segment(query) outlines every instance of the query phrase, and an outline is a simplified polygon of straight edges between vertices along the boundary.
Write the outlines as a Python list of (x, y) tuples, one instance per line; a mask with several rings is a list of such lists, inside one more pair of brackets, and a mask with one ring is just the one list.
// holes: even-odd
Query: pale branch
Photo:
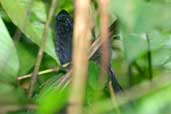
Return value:
[[(43, 70), (39, 72), (38, 71), (38, 75), (42, 75), (45, 74), (59, 71), (59, 68), (51, 68), (49, 69)], [(32, 73), (29, 74), (17, 77), (17, 79), (18, 81), (29, 78), (32, 76)]]
[(72, 64), (72, 69), (73, 69), (72, 73), (72, 77), (71, 88), (69, 99), (69, 104), (67, 108), (67, 114), (82, 114), (82, 111), (84, 102), (84, 98), (86, 87), (87, 76), (88, 66), (88, 54), (89, 56), (88, 50), (90, 43), (89, 41), (90, 37), (91, 30), (89, 12), (90, 0), (75, 0), (74, 4), (75, 6), (75, 15), (74, 19), (75, 23), (74, 22), (73, 45)]

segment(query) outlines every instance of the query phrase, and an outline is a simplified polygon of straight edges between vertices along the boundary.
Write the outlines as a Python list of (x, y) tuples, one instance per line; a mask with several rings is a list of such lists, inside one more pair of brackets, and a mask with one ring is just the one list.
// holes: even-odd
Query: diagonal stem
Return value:
[(32, 80), (31, 78), (30, 85), (28, 95), (30, 97), (34, 96), (33, 95), (34, 87), (37, 80), (37, 73), (38, 75), (40, 65), (43, 57), (43, 53), (44, 51), (47, 38), (49, 26), (51, 22), (53, 16), (56, 8), (57, 0), (52, 0), (51, 7), (49, 13), (47, 22), (46, 22), (42, 36), (42, 39), (40, 45), (39, 51), (37, 56), (37, 60), (35, 64), (34, 70), (32, 76)]

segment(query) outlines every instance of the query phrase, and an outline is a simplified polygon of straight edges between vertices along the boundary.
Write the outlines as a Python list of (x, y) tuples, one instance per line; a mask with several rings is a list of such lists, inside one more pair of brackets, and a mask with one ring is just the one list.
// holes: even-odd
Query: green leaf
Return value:
[(164, 88), (163, 88), (159, 90), (154, 93), (149, 95), (144, 98), (143, 98), (139, 104), (138, 106), (137, 104), (138, 110), (138, 114), (169, 114), (171, 110), (170, 107), (171, 109), (171, 98), (170, 100), (171, 92), (171, 87), (169, 86)]
[(58, 5), (57, 12), (58, 12), (62, 9), (64, 9), (69, 12), (72, 12), (73, 10), (73, 3), (74, 5), (73, 0), (60, 0), (62, 1), (58, 1)]
[(88, 75), (88, 86), (93, 89), (96, 90), (97, 90), (98, 86), (98, 77), (100, 74), (100, 67), (101, 66), (97, 65), (98, 64), (92, 61), (89, 62)]
[(38, 114), (52, 114), (56, 113), (61, 110), (64, 106), (65, 105), (66, 105), (68, 98), (68, 89), (65, 88), (65, 89), (61, 91), (57, 90), (53, 87), (51, 88), (49, 88), (43, 91), (40, 95), (38, 99)]
[(1, 18), (0, 19), (0, 35), (1, 33), (0, 38), (0, 80), (3, 81), (15, 81), (15, 79), (17, 75), (19, 68), (19, 62), (18, 57), (16, 51), (16, 49), (10, 36)]
[[(147, 42), (146, 34), (131, 34), (123, 36), (124, 37), (123, 41), (124, 41), (125, 52), (128, 62), (132, 62), (133, 61), (139, 57), (145, 54), (147, 54), (148, 47)], [(153, 31), (149, 33), (148, 32), (148, 36), (150, 40), (150, 50), (153, 51), (151, 52), (156, 51), (162, 48), (166, 47), (166, 44), (169, 40), (169, 35), (166, 34), (166, 35), (161, 32), (157, 31)], [(164, 55), (168, 54), (169, 57), (169, 54), (167, 53)]]
[(171, 4), (167, 4), (151, 3), (152, 4), (148, 3), (143, 3), (142, 2), (141, 7), (137, 7), (135, 24), (134, 27), (134, 31), (137, 32), (146, 32), (150, 31), (154, 29), (161, 30), (169, 31), (171, 27), (171, 21), (170, 23), (171, 17), (170, 13), (171, 9)]
[(23, 75), (27, 73), (28, 73), (29, 70), (33, 67), (36, 60), (37, 50), (35, 50), (35, 46), (31, 45), (26, 44), (28, 43), (22, 42), (17, 42), (16, 45), (18, 56), (20, 64), (20, 68), (18, 74), (19, 75)]
[[(101, 66), (96, 63), (92, 61), (89, 62), (88, 73), (88, 77), (87, 82), (86, 93), (85, 100), (87, 104), (90, 104), (96, 101), (98, 101), (101, 97), (105, 97), (103, 95), (99, 97), (99, 93), (98, 93), (100, 88), (98, 87), (100, 87), (99, 84), (99, 83), (100, 67)], [(106, 75), (106, 80), (105, 80), (107, 83), (107, 77)]]
[(146, 38), (142, 37), (144, 36), (136, 35), (127, 35), (123, 37), (127, 37), (125, 38), (124, 39), (124, 45), (126, 57), (128, 62), (130, 62), (134, 61), (138, 57), (142, 55), (146, 52), (147, 52), (147, 43)]
[(45, 4), (41, 1), (35, 1), (33, 6), (32, 11), (38, 19), (39, 20), (42, 22), (46, 22), (47, 19), (46, 8)]
[[(26, 10), (27, 8), (26, 3), (24, 6), (23, 3), (19, 0), (1, 0), (1, 2), (2, 6), (8, 15), (11, 19), (14, 24), (19, 27), (24, 34), (36, 44), (40, 46), (40, 42), (42, 37), (42, 33), (44, 28), (44, 24), (42, 24), (39, 20), (35, 20), (27, 19), (28, 20), (23, 30), (23, 23), (25, 15)], [(51, 30), (49, 29), (47, 41), (46, 40), (46, 45), (45, 52), (51, 56), (53, 58), (59, 63), (59, 61), (58, 61), (55, 53), (55, 49), (53, 41), (52, 34)], [(40, 17), (40, 15), (42, 16), (41, 19), (44, 19), (44, 16), (38, 13), (36, 13), (34, 14)], [(45, 11), (43, 8), (42, 10)], [(30, 16), (33, 17), (33, 15)], [(47, 12), (43, 12), (45, 13)]]

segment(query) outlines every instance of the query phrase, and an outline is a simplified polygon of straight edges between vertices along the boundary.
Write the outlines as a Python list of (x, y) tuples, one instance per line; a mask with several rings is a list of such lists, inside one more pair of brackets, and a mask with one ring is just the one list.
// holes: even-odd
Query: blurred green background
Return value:
[[(106, 91), (103, 97), (97, 98), (97, 80), (100, 69), (98, 65), (90, 60), (89, 65), (88, 79), (84, 104), (84, 113), (87, 114), (136, 114), (171, 114), (171, 76), (170, 78), (171, 68), (171, 0), (110, 0), (109, 9), (110, 24), (117, 19), (119, 23), (117, 30), (117, 39), (113, 40), (112, 45), (112, 58), (111, 63), (117, 79), (123, 88), (125, 93), (116, 93), (116, 104), (111, 104), (113, 103), (109, 94)], [(67, 106), (67, 100), (69, 93), (69, 86), (65, 87), (61, 90), (55, 89), (59, 82), (59, 78), (64, 75), (66, 71), (60, 70), (56, 72), (48, 73), (38, 76), (38, 81), (36, 84), (36, 90), (33, 99), (28, 99), (27, 94), (30, 79), (28, 78), (17, 81), (17, 77), (23, 76), (32, 72), (33, 70), (43, 31), (45, 22), (47, 21), (47, 16), (50, 8), (51, 0), (34, 0), (30, 7), (30, 0), (0, 0), (0, 80), (0, 114), (8, 113), (9, 114), (53, 114), (66, 112), (64, 111)], [(60, 68), (60, 64), (55, 52), (55, 47), (54, 43), (55, 35), (54, 31), (55, 25), (55, 17), (53, 17), (53, 21), (49, 29), (44, 56), (40, 68), (40, 72), (55, 67)], [(92, 0), (90, 9), (90, 13), (94, 23), (95, 39), (99, 34), (99, 25), (98, 6), (96, 0)], [(56, 14), (63, 9), (64, 9), (70, 13), (73, 18), (74, 4), (72, 0), (58, 0)], [(21, 37), (17, 38), (17, 31), (21, 32)], [(25, 12), (29, 12), (27, 17)], [(153, 79), (149, 79), (151, 75)], [(151, 56), (149, 59), (149, 52)]]

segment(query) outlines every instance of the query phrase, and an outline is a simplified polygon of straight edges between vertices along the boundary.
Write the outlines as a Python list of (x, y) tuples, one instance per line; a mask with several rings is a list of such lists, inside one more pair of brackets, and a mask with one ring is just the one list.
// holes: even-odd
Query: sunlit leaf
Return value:
[(38, 105), (39, 103), (38, 110), (38, 114), (54, 114), (56, 111), (56, 113), (60, 111), (63, 111), (61, 110), (65, 107), (63, 106), (66, 105), (68, 96), (68, 90), (66, 89), (61, 91), (57, 90), (53, 87), (48, 89), (47, 89), (41, 93), (39, 98), (38, 99)]
[(0, 35), (1, 33), (0, 38), (0, 80), (7, 81), (14, 81), (19, 69), (19, 62), (18, 57), (16, 51), (16, 49), (10, 36), (1, 18), (0, 19)]
[[(163, 88), (163, 89), (159, 91), (154, 93), (154, 94), (149, 95), (142, 100), (141, 99), (141, 103), (140, 104), (142, 105), (137, 106), (138, 108), (138, 114), (169, 114), (171, 111), (171, 102), (170, 98), (171, 94), (171, 87), (166, 87), (168, 88)], [(161, 97), (162, 96), (164, 97)]]

